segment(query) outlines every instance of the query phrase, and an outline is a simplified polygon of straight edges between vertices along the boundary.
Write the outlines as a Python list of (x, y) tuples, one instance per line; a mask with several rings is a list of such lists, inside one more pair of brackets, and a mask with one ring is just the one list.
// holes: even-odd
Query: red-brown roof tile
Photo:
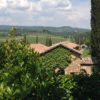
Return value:
[(81, 53), (79, 51), (72, 48), (68, 47), (65, 45), (61, 43), (57, 43), (59, 44), (55, 44), (47, 48), (48, 49), (43, 52), (40, 54), (44, 54), (49, 52), (54, 49), (58, 47), (63, 47), (67, 49), (73, 53), (74, 53), (80, 56), (81, 58)]
[(42, 44), (31, 44), (30, 47), (36, 51), (36, 52), (41, 53), (47, 50), (48, 48), (48, 47)]
[(79, 59), (78, 59), (74, 61), (66, 68), (65, 69), (65, 74), (78, 73), (79, 73), (81, 68), (80, 64), (81, 60)]
[[(75, 53), (78, 54), (79, 56), (81, 56), (81, 53), (78, 50), (76, 50), (74, 48), (72, 48), (72, 46), (69, 47), (69, 46), (68, 46), (69, 44), (73, 44), (74, 45), (74, 47), (77, 46), (77, 44), (76, 45), (74, 43), (65, 43), (65, 42), (61, 42), (61, 43), (53, 44), (52, 46), (48, 47), (42, 44), (32, 44), (30, 45), (31, 48), (35, 49), (36, 52), (40, 53), (41, 55), (50, 52), (52, 50), (60, 46), (65, 48), (73, 52), (72, 53)], [(67, 45), (68, 44), (68, 45)]]
[(95, 58), (87, 57), (85, 58), (83, 58), (81, 64), (82, 65), (93, 65), (97, 64), (97, 62)]
[(64, 43), (64, 45), (66, 45), (68, 47), (73, 49), (79, 46), (78, 44), (74, 43)]

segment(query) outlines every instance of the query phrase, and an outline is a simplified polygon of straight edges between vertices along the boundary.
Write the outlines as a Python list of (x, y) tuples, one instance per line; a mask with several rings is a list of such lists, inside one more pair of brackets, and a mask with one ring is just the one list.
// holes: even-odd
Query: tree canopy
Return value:
[(98, 62), (98, 69), (97, 69), (99, 73), (100, 69), (99, 66), (100, 68), (100, 12), (99, 14), (100, 10), (100, 0), (91, 0), (92, 7), (91, 5), (92, 9), (91, 10), (91, 29), (92, 27), (91, 36), (91, 42), (92, 52), (92, 56), (97, 58)]
[(37, 71), (38, 65), (39, 64), (38, 61), (38, 54), (36, 53), (25, 44), (21, 41), (17, 42), (19, 41), (10, 40), (12, 41), (7, 41), (3, 43), (0, 44), (0, 99), (2, 100), (2, 99), (4, 100), (4, 98), (8, 100), (8, 99), (12, 97), (12, 99), (20, 99), (26, 96), (27, 96), (27, 95), (31, 90), (34, 84), (33, 84), (35, 76)]

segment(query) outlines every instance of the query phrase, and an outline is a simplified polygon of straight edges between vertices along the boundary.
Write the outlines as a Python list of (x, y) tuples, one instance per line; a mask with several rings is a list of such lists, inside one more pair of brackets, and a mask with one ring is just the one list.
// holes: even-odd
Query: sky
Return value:
[(29, 26), (56, 26), (54, 27), (65, 26), (77, 27), (84, 28), (90, 28), (90, 9), (91, 7), (90, 0), (0, 0), (0, 25), (12, 25)]

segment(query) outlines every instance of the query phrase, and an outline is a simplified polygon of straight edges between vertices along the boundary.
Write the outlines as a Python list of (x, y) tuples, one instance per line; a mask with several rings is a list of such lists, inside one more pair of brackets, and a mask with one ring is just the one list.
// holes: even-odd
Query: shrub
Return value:
[(37, 53), (36, 53), (31, 49), (29, 49), (29, 47), (21, 41), (17, 42), (19, 41), (10, 40), (12, 41), (7, 41), (3, 43), (0, 44), (0, 98), (1, 100), (8, 99), (14, 99), (16, 100), (16, 98), (19, 99), (21, 99), (28, 95), (28, 94), (31, 90), (34, 85), (34, 80), (37, 70), (37, 69), (39, 65), (38, 57)]

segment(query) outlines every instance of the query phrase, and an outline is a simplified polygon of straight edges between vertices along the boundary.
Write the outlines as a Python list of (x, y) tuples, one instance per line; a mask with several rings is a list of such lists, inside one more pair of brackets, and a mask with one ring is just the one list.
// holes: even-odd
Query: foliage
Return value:
[(50, 37), (48, 37), (47, 36), (45, 45), (47, 46), (51, 46), (52, 45), (52, 41)]
[[(7, 41), (5, 42), (0, 44), (0, 100), (96, 100), (100, 99), (100, 75), (90, 75), (92, 76), (85, 75), (79, 74), (81, 75), (67, 75), (69, 76), (61, 75), (56, 75), (55, 76), (54, 71), (50, 70), (41, 64), (40, 63), (39, 58), (37, 53), (36, 53), (31, 49), (22, 41), (16, 41), (12, 40), (14, 41)], [(61, 55), (59, 54), (62, 50), (64, 56), (66, 53), (68, 57), (69, 52), (62, 49), (63, 48), (59, 48), (55, 50), (54, 49), (53, 54), (54, 54), (58, 52), (60, 58)]]
[(38, 55), (31, 49), (21, 41), (17, 42), (19, 41), (10, 40), (12, 41), (7, 41), (3, 43), (0, 44), (0, 100), (2, 100), (6, 99), (6, 100), (10, 99), (14, 99), (14, 100), (18, 99), (18, 100), (23, 98), (23, 97), (27, 96), (27, 95), (31, 90), (34, 85), (33, 82), (34, 84), (34, 79), (37, 71), (38, 65), (39, 67), (38, 59)]
[(51, 74), (51, 73), (43, 70), (43, 71), (42, 75), (38, 78), (37, 82), (39, 82), (39, 84), (35, 83), (37, 84), (35, 85), (37, 89), (36, 89), (37, 91), (33, 93), (37, 95), (35, 95), (34, 96), (32, 97), (36, 99), (34, 100), (99, 100), (100, 98), (100, 75), (90, 75), (92, 76), (85, 75), (79, 74), (81, 75), (70, 75), (66, 76), (64, 75), (56, 76), (53, 74)]
[[(47, 71), (43, 69), (42, 72), (39, 72), (43, 74), (38, 74), (38, 77), (36, 81), (35, 88), (34, 90), (37, 90), (35, 91), (33, 91), (34, 96), (32, 98), (31, 96), (32, 100), (66, 100), (70, 99), (68, 100), (74, 100), (72, 99), (73, 97), (73, 91), (76, 85), (74, 80), (73, 77), (74, 76), (64, 76), (66, 75), (60, 76), (55, 76), (54, 73), (50, 72), (51, 71), (47, 72)], [(28, 97), (29, 100), (30, 97)]]
[(27, 41), (27, 34), (24, 34), (23, 38), (23, 42), (25, 43), (29, 43)]
[(71, 55), (69, 51), (63, 48), (59, 47), (60, 48), (57, 48), (46, 54), (40, 57), (41, 61), (41, 62), (45, 68), (52, 69), (56, 67), (63, 68), (67, 67), (70, 62), (71, 64)]
[(38, 74), (38, 78), (37, 78), (35, 86), (36, 86), (35, 90), (37, 91), (32, 92), (36, 95), (33, 96), (34, 100), (61, 100), (62, 95), (63, 97), (63, 92), (61, 88), (59, 88), (59, 81), (55, 75), (54, 77), (54, 73), (51, 72), (53, 71), (48, 71), (45, 69), (44, 69)]
[(80, 44), (85, 44), (89, 46), (90, 46), (90, 41), (89, 43), (90, 39), (90, 35), (91, 37), (90, 32), (82, 33), (76, 32), (78, 33), (69, 33), (65, 36), (68, 38), (72, 41), (76, 43), (82, 45)]
[(87, 38), (84, 43), (90, 48), (91, 48), (91, 38)]
[(83, 53), (83, 57), (86, 57), (91, 56), (91, 52), (90, 49), (84, 49)]
[(92, 7), (91, 14), (91, 21), (92, 31), (91, 38), (91, 42), (92, 46), (91, 44), (92, 50), (92, 55), (96, 57), (98, 61), (98, 65), (99, 63), (98, 68), (100, 65), (100, 13), (98, 13), (100, 10), (100, 0), (91, 0)]
[(36, 37), (36, 43), (40, 42), (39, 41), (39, 39), (37, 35)]
[(78, 75), (73, 77), (76, 83), (77, 84), (75, 90), (74, 88), (73, 95), (75, 100), (99, 100), (100, 98), (100, 75), (98, 74), (94, 74), (90, 76), (84, 75)]
[(12, 28), (9, 33), (8, 35), (11, 37), (17, 36), (16, 35), (17, 30), (16, 27), (12, 27)]
[(74, 99), (73, 96), (74, 98), (73, 93), (75, 86), (76, 88), (76, 83), (72, 75), (66, 76), (65, 75), (63, 76), (58, 77), (60, 78), (59, 82), (60, 80), (59, 89), (60, 87), (63, 91), (63, 95), (64, 94), (61, 100), (73, 100)]

